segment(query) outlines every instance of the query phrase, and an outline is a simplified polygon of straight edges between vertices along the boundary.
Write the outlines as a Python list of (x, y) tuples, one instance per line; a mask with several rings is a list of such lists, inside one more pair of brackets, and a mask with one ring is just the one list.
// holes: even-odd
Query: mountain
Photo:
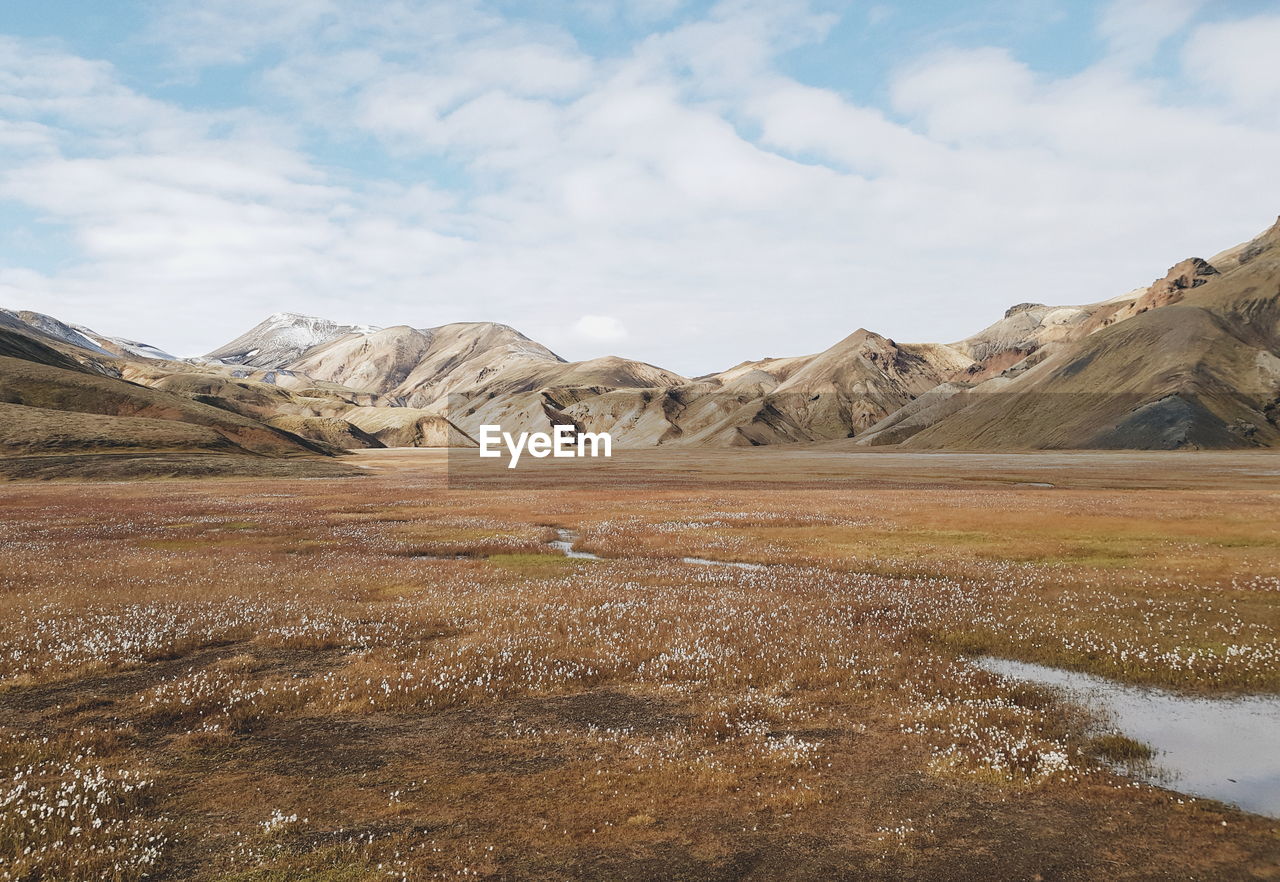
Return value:
[(0, 321), (3, 325), (12, 329), (35, 332), (44, 338), (61, 342), (102, 355), (110, 356), (114, 354), (102, 347), (98, 342), (75, 327), (45, 314), (31, 311), (14, 311), (0, 308)]
[(99, 334), (91, 329), (78, 325), (72, 325), (73, 329), (89, 339), (99, 347), (114, 355), (125, 357), (133, 356), (146, 359), (176, 361), (177, 357), (149, 344), (125, 338), (107, 336)]
[[(1075, 305), (1019, 303), (987, 328), (954, 343), (900, 343), (862, 328), (819, 353), (748, 361), (718, 373), (692, 378), (617, 355), (571, 363), (509, 326), (489, 322), (457, 323), (428, 328), (355, 326), (280, 312), (203, 359), (176, 360), (156, 348), (102, 335), (39, 313), (0, 311), (0, 357), (152, 391), (246, 421), (272, 436), (210, 424), (208, 411), (175, 411), (174, 420), (213, 429), (225, 441), (287, 437), (318, 450), (364, 446), (472, 446), (482, 424), (499, 423), (508, 431), (546, 431), (554, 424), (572, 423), (581, 431), (609, 431), (617, 447), (687, 446), (720, 447), (827, 441), (843, 448), (892, 445), (907, 449), (1227, 448), (1280, 445), (1280, 226), (1280, 221), (1261, 236), (1206, 259), (1186, 257), (1149, 285), (1109, 299)], [(52, 374), (22, 384), (24, 407), (149, 419), (154, 415), (81, 380)], [(73, 406), (48, 405), (34, 393), (43, 383), (50, 389), (71, 385), (82, 389)], [(0, 402), (13, 376), (34, 370), (0, 362)], [(92, 429), (82, 419), (66, 437)], [(93, 400), (118, 402), (103, 410)], [(102, 423), (107, 435), (121, 427)]]
[(935, 344), (900, 344), (862, 329), (816, 355), (745, 362), (724, 372), (689, 380), (646, 376), (644, 386), (635, 389), (599, 387), (549, 389), (543, 392), (550, 416), (570, 420), (589, 431), (611, 431), (618, 446), (637, 447), (661, 444), (692, 446), (745, 446), (845, 438), (853, 435), (939, 383), (941, 379), (972, 364), (963, 354)]
[(6, 316), (0, 312), (0, 356), (66, 370), (79, 372), (85, 370), (81, 363), (69, 354), (49, 344), (54, 341), (40, 339), (44, 335), (33, 334), (21, 322), (15, 322), (11, 325), (5, 322)]
[(259, 367), (281, 367), (316, 346), (349, 334), (359, 335), (375, 333), (378, 329), (371, 326), (341, 325), (330, 320), (283, 312), (273, 314), (253, 328), (225, 345), (207, 354), (205, 358), (221, 362)]
[(559, 356), (510, 327), (493, 323), (458, 323), (420, 330), (402, 325), (370, 334), (348, 334), (308, 350), (303, 357), (284, 365), (290, 370), (320, 379), (400, 398), (409, 406), (425, 406), (455, 391), (475, 391), (500, 374), (530, 376), (546, 367), (566, 364)]
[(785, 405), (787, 410), (815, 439), (853, 435), (937, 385), (942, 378), (969, 367), (970, 360), (949, 347), (928, 344), (900, 345), (880, 335), (861, 329), (841, 342), (812, 358), (792, 373), (773, 390), (769, 397)]
[[(59, 364), (56, 354), (36, 350), (37, 359), (0, 356), (0, 402), (12, 407), (37, 409), (46, 412), (39, 417), (47, 423), (51, 418), (49, 412), (88, 414), (125, 419), (134, 418), (199, 426), (209, 431), (202, 434), (210, 443), (202, 446), (259, 455), (280, 456), (326, 453), (330, 452), (300, 438), (224, 410), (181, 396)], [(9, 332), (0, 330), (0, 345), (8, 352), (16, 348), (5, 344)], [(183, 438), (193, 437), (187, 428), (174, 426), (174, 431), (184, 433)], [(132, 439), (126, 438), (120, 440), (123, 446), (138, 446)], [(11, 409), (5, 412), (12, 420), (17, 414)]]
[(476, 447), (476, 440), (441, 414), (421, 409), (404, 407), (363, 407), (353, 409), (344, 414), (344, 419), (357, 429), (375, 439), (380, 445), (388, 447)]
[[(309, 441), (299, 436), (185, 396), (128, 382), (96, 362), (86, 366), (70, 353), (84, 348), (82, 343), (60, 343), (52, 334), (61, 334), (63, 326), (25, 320), (5, 321), (0, 327), (0, 475), (59, 477), (85, 475), (87, 469), (109, 478), (183, 474), (350, 474), (349, 469), (329, 467), (319, 461), (340, 451), (336, 447)], [(264, 468), (259, 460), (306, 459), (307, 463)], [(105, 467), (103, 456), (117, 457)], [(121, 469), (124, 456), (133, 465)]]
[(1122, 301), (1094, 305), (1056, 345), (1044, 344), (996, 377), (975, 385), (936, 390), (926, 414), (895, 414), (873, 427), (859, 443), (899, 443), (906, 449), (1237, 448), (1280, 445), (1280, 219), (1275, 226), (1245, 245), (1225, 252), (1219, 263), (1193, 258), (1177, 263), (1164, 277)]
[(246, 370), (220, 364), (134, 362), (123, 366), (121, 373), (122, 378), (156, 389), (180, 395), (290, 432), (303, 438), (346, 449), (385, 446), (380, 442), (346, 420), (349, 411), (364, 407), (389, 409), (395, 402), (382, 396), (353, 390), (283, 371)]
[(374, 436), (364, 431), (346, 419), (331, 417), (284, 414), (271, 417), (265, 420), (266, 424), (304, 438), (324, 443), (338, 449), (379, 448), (387, 446)]
[(68, 324), (46, 314), (30, 311), (16, 311), (0, 308), (0, 326), (26, 333), (34, 333), (44, 339), (69, 344), (78, 350), (110, 358), (117, 357), (165, 360), (175, 360), (174, 356), (146, 343), (104, 335), (81, 325)]
[(402, 406), (383, 412), (368, 408), (348, 414), (348, 420), (392, 446), (472, 445), (481, 424), (500, 423), (512, 431), (546, 431), (553, 423), (567, 420), (556, 399), (576, 400), (579, 391), (667, 387), (688, 381), (679, 375), (648, 364), (612, 356), (571, 363), (507, 325), (492, 323), (455, 323), (421, 330), (402, 325), (366, 335), (350, 334), (317, 346), (284, 367), (290, 372), (383, 395)]

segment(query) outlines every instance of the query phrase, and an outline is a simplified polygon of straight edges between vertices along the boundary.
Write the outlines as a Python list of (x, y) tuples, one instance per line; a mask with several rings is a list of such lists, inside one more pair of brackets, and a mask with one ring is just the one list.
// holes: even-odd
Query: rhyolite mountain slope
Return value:
[(253, 328), (221, 347), (207, 354), (208, 359), (254, 367), (278, 367), (297, 358), (305, 352), (336, 338), (351, 334), (361, 335), (375, 332), (380, 329), (370, 326), (342, 325), (327, 319), (282, 312), (273, 314)]
[(574, 390), (547, 390), (545, 396), (558, 413), (590, 431), (610, 431), (621, 446), (679, 445), (684, 446), (746, 446), (843, 438), (851, 436), (973, 362), (947, 346), (900, 344), (862, 328), (823, 352), (807, 356), (743, 363), (724, 372), (657, 388), (588, 390), (592, 394), (572, 394)]
[(169, 375), (190, 365), (163, 361), (133, 350), (152, 347), (98, 345), (117, 341), (36, 313), (0, 313), (0, 478), (77, 478), (122, 479), (193, 476), (330, 477), (359, 474), (358, 470), (327, 460), (350, 446), (339, 432), (332, 443), (319, 442), (193, 396), (129, 381), (124, 375), (137, 369)]
[(453, 323), (436, 328), (416, 329), (401, 325), (367, 335), (349, 334), (309, 350), (303, 357), (280, 366), (312, 377), (400, 398), (407, 406), (422, 406), (456, 391), (474, 392), (501, 373), (530, 376), (550, 367), (558, 368), (566, 364), (559, 356), (506, 325), (483, 323)]
[(492, 323), (458, 323), (431, 328), (346, 326), (322, 319), (280, 312), (203, 359), (174, 360), (158, 350), (111, 338), (39, 314), (0, 312), (0, 326), (55, 346), (57, 356), (86, 371), (125, 379), (325, 443), (346, 446), (473, 446), (481, 424), (499, 423), (508, 431), (544, 431), (557, 422), (614, 434), (615, 447), (726, 446), (838, 441), (849, 447), (895, 445), (908, 449), (1166, 448), (1275, 446), (1280, 443), (1280, 329), (1280, 222), (1260, 236), (1208, 259), (1186, 258), (1149, 286), (1109, 299), (1077, 305), (1019, 304), (983, 331), (951, 344), (902, 344), (863, 329), (814, 355), (761, 359), (692, 379), (646, 363), (613, 356), (572, 363), (508, 326)]
[[(547, 396), (551, 390), (662, 388), (687, 381), (683, 377), (648, 364), (615, 357), (571, 363), (507, 325), (483, 322), (457, 323), (426, 329), (398, 326), (369, 333), (350, 333), (313, 347), (296, 360), (279, 359), (271, 365), (286, 373), (377, 394), (385, 400), (346, 414), (351, 423), (391, 445), (435, 446), (442, 444), (470, 445), (483, 422), (500, 422), (511, 430), (544, 430), (562, 418)], [(397, 406), (379, 413), (380, 403), (391, 403)]]
[(1214, 265), (1212, 261), (1184, 260), (1132, 300), (1100, 320), (1098, 311), (1085, 323), (1094, 327), (1069, 344), (1050, 348), (1012, 368), (1002, 384), (988, 390), (985, 383), (952, 393), (961, 403), (909, 436), (895, 439), (908, 449), (1174, 448), (1234, 448), (1280, 445), (1280, 220), (1272, 228)]
[(34, 331), (41, 336), (51, 340), (66, 343), (85, 350), (107, 356), (114, 354), (100, 345), (98, 341), (75, 327), (46, 314), (30, 311), (16, 311), (0, 308), (0, 326), (24, 332)]
[(203, 452), (272, 457), (331, 455), (334, 450), (265, 424), (185, 396), (143, 386), (86, 367), (52, 345), (7, 328), (0, 328), (0, 419), (6, 426), (0, 438), (0, 454), (147, 452)]
[(175, 357), (149, 344), (124, 338), (107, 336), (81, 325), (68, 324), (48, 315), (32, 311), (16, 311), (0, 308), (0, 326), (26, 334), (32, 334), (49, 342), (70, 344), (76, 352), (90, 353), (109, 358), (115, 357), (164, 360), (175, 360)]

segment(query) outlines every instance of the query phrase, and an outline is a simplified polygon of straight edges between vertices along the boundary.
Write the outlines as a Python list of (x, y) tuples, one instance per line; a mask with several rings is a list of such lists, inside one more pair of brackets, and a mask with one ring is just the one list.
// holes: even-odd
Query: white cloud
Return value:
[(967, 51), (944, 52), (918, 63), (897, 78), (892, 85), (894, 108), (922, 122), (931, 138), (945, 142), (1000, 142), (1020, 135), (1027, 120), (1020, 112), (1026, 108), (1036, 87), (1032, 72), (1003, 49), (979, 49)]
[(1261, 112), (1272, 124), (1280, 122), (1280, 15), (1269, 15), (1234, 21), (1219, 22), (1203, 25), (1194, 31), (1184, 51), (1184, 66), (1189, 76), (1202, 83), (1237, 107), (1248, 112)]
[(576, 5), (582, 14), (594, 20), (606, 22), (620, 20), (642, 23), (652, 23), (669, 18), (685, 5), (685, 0), (577, 0)]
[[(334, 20), (342, 15), (342, 4), (336, 0), (257, 0), (250, 4), (232, 0), (179, 0), (163, 5), (151, 29), (151, 37), (164, 45), (181, 45), (180, 59), (183, 65), (194, 67), (212, 64), (231, 64), (245, 61), (265, 46), (292, 38), (296, 34), (334, 26)], [(394, 4), (387, 3), (389, 16)]]
[(15, 122), (0, 119), (0, 150), (11, 151), (17, 154), (48, 154), (55, 148), (56, 137), (47, 126), (34, 122), (19, 121)]
[(626, 327), (620, 320), (612, 316), (590, 315), (583, 315), (573, 326), (573, 330), (576, 335), (594, 342), (613, 342), (625, 339), (628, 335)]
[(1143, 64), (1149, 61), (1165, 41), (1182, 30), (1197, 12), (1206, 4), (1208, 0), (1113, 0), (1103, 11), (1099, 24), (1099, 32), (1108, 45), (1110, 60), (1127, 65)]

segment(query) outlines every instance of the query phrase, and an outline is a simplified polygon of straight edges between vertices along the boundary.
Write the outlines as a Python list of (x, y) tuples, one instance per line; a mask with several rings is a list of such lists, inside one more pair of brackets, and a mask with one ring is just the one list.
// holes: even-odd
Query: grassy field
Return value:
[[(1262, 454), (1065, 454), (992, 457), (845, 455), (822, 450), (619, 456), (614, 466), (554, 472), (521, 469), (483, 486), (458, 487), (439, 451), (362, 451), (363, 477), (0, 485), (0, 879), (370, 880), (375, 879), (1280, 879), (1280, 822), (1133, 782), (1107, 762), (1147, 759), (1143, 746), (1095, 731), (1086, 712), (1046, 691), (989, 676), (967, 660), (984, 652), (1197, 693), (1280, 692), (1280, 457)], [(563, 528), (602, 560), (565, 559), (546, 544)], [(769, 565), (752, 570), (684, 563), (688, 556)]]

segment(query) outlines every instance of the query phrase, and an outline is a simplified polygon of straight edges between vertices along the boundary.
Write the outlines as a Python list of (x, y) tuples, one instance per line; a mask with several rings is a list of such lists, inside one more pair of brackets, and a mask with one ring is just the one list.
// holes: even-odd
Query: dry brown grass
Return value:
[[(1279, 855), (1274, 822), (1130, 782), (1093, 757), (1105, 752), (1082, 712), (1044, 692), (989, 676), (965, 662), (965, 652), (989, 651), (1203, 691), (1276, 688), (1276, 490), (1244, 486), (1129, 491), (923, 486), (756, 487), (721, 479), (686, 486), (450, 491), (439, 469), (409, 462), (359, 480), (0, 487), (0, 656), (1, 781), (28, 767), (39, 787), (1, 790), (9, 817), (0, 840), (0, 878), (256, 880), (492, 877), (537, 879), (868, 878), (1217, 878), (1269, 872)], [(112, 854), (49, 794), (87, 779), (110, 798), (103, 824), (135, 844)], [(556, 527), (575, 529), (605, 561), (567, 561), (545, 548)], [(756, 571), (680, 563), (685, 555), (771, 563)]]

